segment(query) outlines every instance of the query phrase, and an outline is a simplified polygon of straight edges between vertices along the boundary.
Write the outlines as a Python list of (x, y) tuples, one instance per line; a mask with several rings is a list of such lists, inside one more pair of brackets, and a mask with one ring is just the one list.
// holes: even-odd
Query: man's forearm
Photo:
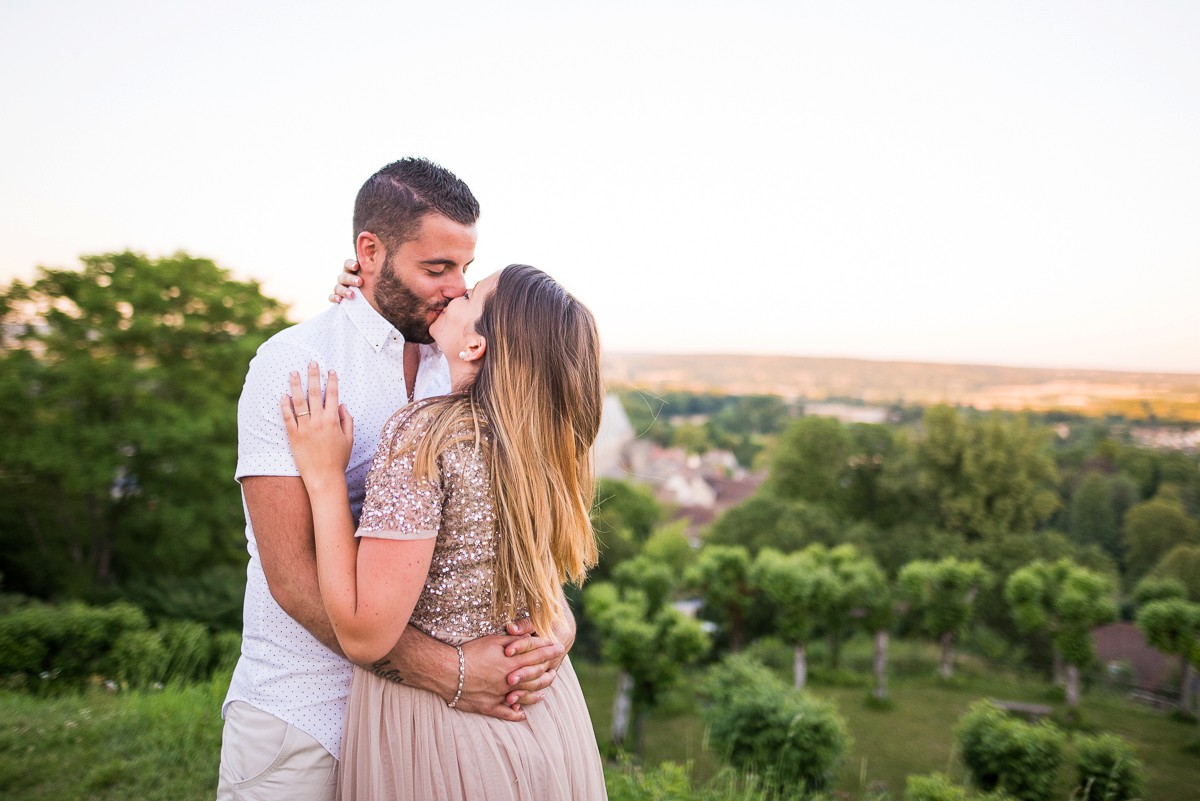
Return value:
[(457, 685), (458, 671), (457, 652), (453, 647), (435, 639), (409, 624), (391, 651), (383, 658), (365, 667), (382, 678), (432, 692), (447, 700), (453, 697)]

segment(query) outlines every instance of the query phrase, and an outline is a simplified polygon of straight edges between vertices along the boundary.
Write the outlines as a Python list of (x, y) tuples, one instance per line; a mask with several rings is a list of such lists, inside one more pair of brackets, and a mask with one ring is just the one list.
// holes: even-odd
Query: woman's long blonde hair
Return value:
[[(491, 441), (484, 451), (496, 504), (497, 542), (494, 608), (499, 617), (513, 620), (523, 607), (528, 608), (536, 632), (553, 638), (553, 624), (563, 615), (558, 599), (564, 581), (580, 583), (599, 556), (589, 517), (595, 486), (590, 450), (599, 428), (603, 400), (598, 332), (591, 312), (545, 273), (527, 265), (510, 265), (504, 269), (476, 324), (476, 331), (486, 339), (487, 349), (476, 377), (462, 392), (426, 402), (419, 409), (431, 421), (426, 435), (416, 445), (415, 472), (418, 477), (436, 475), (438, 455), (449, 445), (471, 438), (479, 444), (482, 429)], [(402, 441), (391, 444), (393, 457), (407, 449)]]

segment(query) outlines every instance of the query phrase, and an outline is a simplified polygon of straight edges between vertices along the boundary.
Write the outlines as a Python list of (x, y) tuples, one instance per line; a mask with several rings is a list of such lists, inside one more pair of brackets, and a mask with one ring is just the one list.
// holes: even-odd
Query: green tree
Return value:
[(828, 566), (834, 575), (838, 590), (821, 623), (828, 639), (830, 666), (835, 669), (840, 666), (840, 645), (858, 629), (864, 629), (871, 633), (875, 631), (874, 627), (863, 625), (868, 609), (878, 612), (874, 605), (886, 590), (887, 584), (885, 575), (873, 559), (863, 554), (853, 545), (843, 544), (828, 550), (818, 545), (806, 549), (817, 561)]
[(844, 502), (842, 481), (847, 471), (852, 444), (845, 426), (835, 419), (820, 417), (805, 417), (793, 422), (781, 435), (770, 470), (769, 489), (780, 498), (807, 501), (838, 510)]
[(1200, 605), (1177, 598), (1151, 601), (1139, 610), (1135, 621), (1144, 634), (1149, 644), (1166, 654), (1180, 656), (1181, 693), (1181, 708), (1186, 711), (1192, 707), (1194, 676), (1196, 668), (1200, 667)]
[(1186, 599), (1187, 592), (1185, 586), (1177, 579), (1170, 577), (1161, 577), (1149, 576), (1139, 581), (1129, 596), (1139, 608), (1155, 601), (1174, 599)]
[(706, 543), (744, 547), (753, 555), (767, 547), (784, 552), (793, 552), (813, 543), (832, 544), (839, 538), (840, 527), (834, 516), (823, 506), (795, 501), (787, 501), (763, 492), (725, 511), (705, 533)]
[(751, 558), (749, 552), (741, 546), (708, 545), (700, 551), (687, 576), (686, 582), (699, 590), (708, 609), (716, 612), (728, 626), (730, 634), (730, 647), (733, 652), (738, 652), (745, 646), (746, 618), (755, 599), (754, 589), (750, 582)]
[(1091, 572), (1066, 559), (1053, 563), (1035, 561), (1014, 573), (1007, 581), (1004, 594), (1018, 628), (1026, 632), (1040, 631), (1051, 635), (1057, 653), (1066, 664), (1066, 704), (1073, 709), (1079, 702), (1079, 670), (1094, 659), (1091, 629), (1115, 619), (1114, 587), (1107, 577)]
[(597, 483), (592, 515), (593, 527), (601, 553), (600, 562), (590, 575), (592, 581), (608, 580), (616, 566), (637, 554), (663, 518), (663, 509), (646, 486), (615, 479), (601, 478)]
[(684, 575), (695, 560), (697, 555), (687, 536), (688, 521), (683, 519), (658, 527), (645, 542), (639, 556), (668, 567), (676, 577)]
[(1094, 544), (1100, 546), (1115, 558), (1121, 558), (1121, 532), (1117, 506), (1112, 479), (1102, 473), (1089, 472), (1082, 480), (1072, 496), (1069, 515), (1069, 533), (1073, 541), (1082, 544)]
[(682, 448), (690, 454), (702, 454), (714, 448), (707, 427), (688, 423), (684, 423), (675, 427), (672, 434), (670, 444), (674, 447)]
[(939, 561), (915, 561), (902, 568), (897, 581), (900, 595), (909, 604), (909, 614), (915, 617), (919, 631), (941, 643), (942, 652), (939, 672), (943, 679), (949, 679), (953, 674), (954, 645), (964, 632), (973, 615), (978, 594), (989, 582), (989, 574), (978, 561), (962, 561), (949, 557)]
[(619, 569), (616, 583), (601, 582), (588, 585), (584, 594), (586, 612), (600, 630), (603, 658), (619, 668), (618, 688), (614, 701), (612, 740), (618, 746), (626, 746), (631, 720), (633, 729), (632, 751), (641, 754), (645, 717), (658, 703), (663, 694), (679, 682), (685, 669), (706, 653), (710, 645), (708, 637), (698, 623), (672, 608), (668, 602), (677, 576), (664, 566), (643, 558), (626, 561)]
[(1147, 573), (1173, 548), (1180, 545), (1200, 546), (1200, 526), (1189, 517), (1177, 495), (1168, 492), (1160, 494), (1131, 508), (1125, 518), (1124, 530), (1127, 576), (1130, 580), (1139, 579)]
[(797, 689), (805, 688), (808, 673), (807, 646), (817, 634), (820, 621), (827, 617), (836, 604), (839, 591), (836, 577), (828, 565), (822, 564), (807, 550), (786, 555), (768, 548), (759, 553), (752, 567), (750, 583), (771, 602), (777, 634), (794, 648), (793, 668), (794, 684)]
[(913, 464), (899, 464), (899, 470), (912, 470), (917, 507), (926, 511), (934, 528), (961, 535), (968, 542), (995, 540), (1011, 534), (1032, 531), (1053, 513), (1058, 504), (1055, 465), (1048, 451), (1048, 431), (1030, 427), (1023, 417), (1008, 420), (998, 415), (968, 418), (946, 406), (930, 408), (924, 417), (925, 435), (916, 444)]
[(1179, 545), (1172, 548), (1159, 562), (1153, 570), (1153, 575), (1163, 577), (1175, 578), (1185, 587), (1187, 598), (1194, 602), (1200, 602), (1200, 546), (1192, 545)]
[(860, 606), (856, 612), (859, 616), (862, 629), (873, 636), (873, 668), (875, 683), (872, 692), (873, 697), (880, 701), (886, 701), (888, 697), (888, 654), (891, 630), (896, 617), (894, 590), (883, 570), (872, 559), (873, 571), (869, 567), (862, 573), (866, 584)]
[(200, 565), (227, 565), (242, 560), (242, 508), (232, 477), (236, 456), (236, 405), (246, 365), (261, 341), (287, 324), (283, 305), (263, 295), (256, 283), (236, 281), (210, 261), (181, 254), (157, 260), (126, 252), (84, 257), (81, 270), (40, 268), (33, 283), (12, 282), (0, 301), (5, 349), (0, 354), (0, 414), (19, 423), (7, 427), (0, 465), (0, 566), (12, 587), (34, 595), (94, 598), (110, 592), (119, 583), (140, 577), (189, 575)]

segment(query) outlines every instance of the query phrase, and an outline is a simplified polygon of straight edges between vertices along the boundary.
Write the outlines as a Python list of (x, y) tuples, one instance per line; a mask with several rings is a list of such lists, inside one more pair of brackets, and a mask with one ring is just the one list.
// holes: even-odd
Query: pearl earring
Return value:
[(458, 355), (461, 360), (466, 361), (468, 360), (468, 356), (467, 352), (465, 350), (461, 351), (460, 351)]

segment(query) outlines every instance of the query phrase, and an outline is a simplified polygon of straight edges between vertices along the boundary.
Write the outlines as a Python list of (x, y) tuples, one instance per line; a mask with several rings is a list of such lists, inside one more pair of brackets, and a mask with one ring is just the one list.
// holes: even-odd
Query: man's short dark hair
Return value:
[(435, 212), (463, 225), (474, 225), (479, 215), (479, 204), (466, 184), (445, 168), (425, 159), (409, 157), (396, 161), (382, 168), (365, 182), (356, 198), (353, 223), (355, 243), (360, 232), (370, 232), (378, 236), (388, 250), (393, 251), (405, 242), (418, 237), (423, 216)]

